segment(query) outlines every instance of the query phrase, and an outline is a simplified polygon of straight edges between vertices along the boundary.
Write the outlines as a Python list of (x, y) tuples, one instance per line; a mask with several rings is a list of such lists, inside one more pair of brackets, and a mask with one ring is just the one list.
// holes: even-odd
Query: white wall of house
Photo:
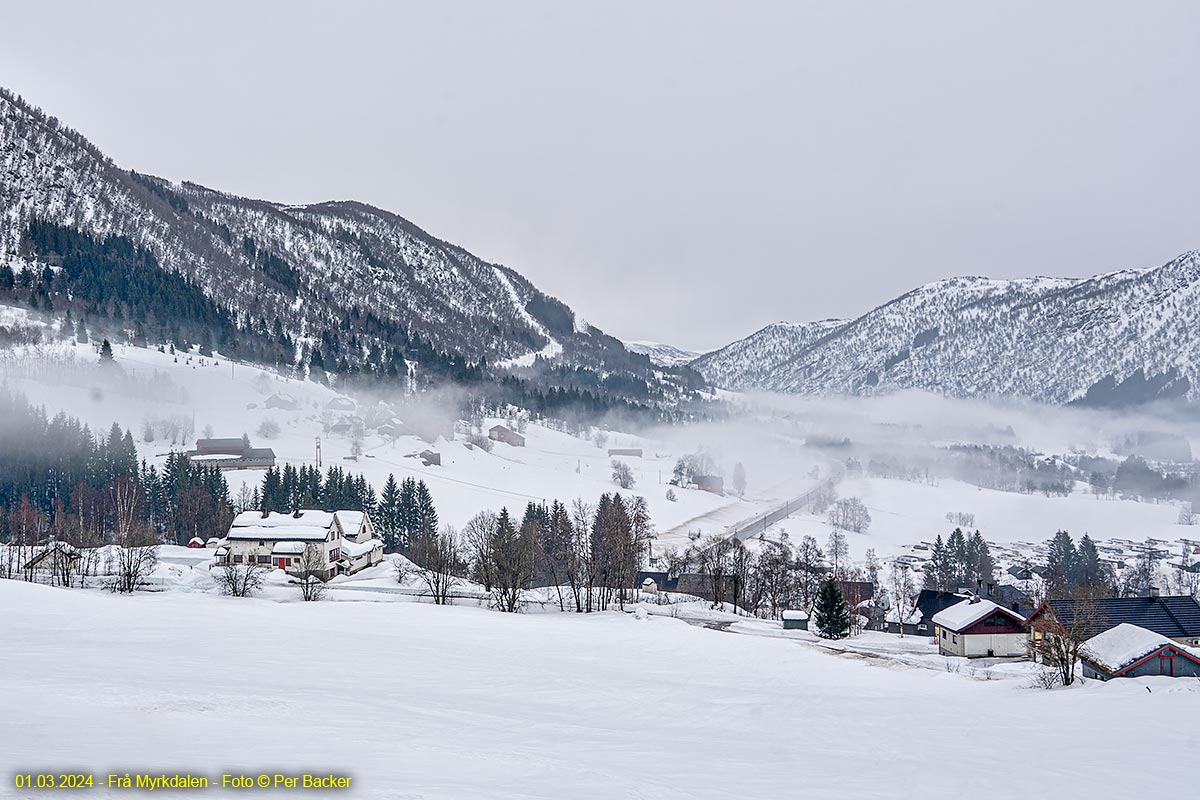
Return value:
[(941, 628), (937, 628), (937, 641), (940, 654), (973, 658), (980, 657), (1016, 657), (1026, 655), (1028, 638), (1025, 633), (1010, 633), (992, 634), (988, 633), (970, 634), (961, 634)]

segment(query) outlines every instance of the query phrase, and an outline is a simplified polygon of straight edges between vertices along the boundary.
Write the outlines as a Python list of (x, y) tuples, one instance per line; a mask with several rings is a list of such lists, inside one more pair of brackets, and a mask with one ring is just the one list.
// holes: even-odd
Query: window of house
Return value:
[(947, 631), (943, 630), (941, 632), (941, 638), (944, 639), (946, 638), (946, 632)]
[(238, 563), (238, 564), (242, 563), (244, 557), (240, 554), (236, 554), (233, 559), (234, 563)]
[(919, 624), (916, 628), (920, 631), (924, 631), (928, 629), (928, 626), (925, 624)]
[(952, 638), (952, 643), (957, 643), (957, 635), (953, 635)]

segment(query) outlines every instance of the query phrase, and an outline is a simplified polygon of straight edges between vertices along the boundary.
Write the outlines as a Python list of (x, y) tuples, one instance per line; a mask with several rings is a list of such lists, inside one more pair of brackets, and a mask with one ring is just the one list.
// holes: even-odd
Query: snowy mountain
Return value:
[(645, 341), (625, 341), (624, 345), (628, 351), (645, 355), (656, 365), (667, 367), (675, 367), (689, 363), (701, 355), (699, 352), (681, 349), (672, 345), (662, 343)]
[(764, 381), (772, 371), (817, 340), (844, 324), (843, 320), (830, 319), (811, 323), (780, 322), (771, 324), (749, 336), (699, 357), (690, 365), (715, 385), (730, 389), (751, 389), (764, 387)]
[[(202, 310), (214, 340), (207, 344), (230, 352), (234, 338), (268, 362), (273, 359), (307, 365), (315, 354), (328, 371), (424, 369), (437, 365), (454, 379), (486, 366), (533, 367), (539, 356), (570, 369), (581, 367), (606, 376), (615, 374), (637, 389), (625, 395), (648, 394), (642, 385), (671, 379), (642, 355), (628, 353), (618, 340), (581, 321), (568, 306), (545, 294), (512, 269), (486, 261), (389, 212), (349, 200), (296, 206), (240, 197), (186, 182), (179, 184), (121, 169), (82, 136), (10, 93), (0, 92), (0, 266), (39, 275), (62, 260), (64, 238), (79, 230), (91, 239), (71, 238), (69, 247), (81, 259), (116, 258), (108, 237), (126, 237), (128, 256), (109, 271), (129, 270), (131, 261), (183, 277), (183, 284), (172, 284), (173, 296), (196, 286), (204, 296), (187, 300), (192, 311), (210, 298), (219, 308)], [(131, 299), (110, 294), (73, 310), (122, 322), (129, 316)], [(46, 280), (44, 305), (61, 314), (71, 294)], [(23, 292), (18, 283), (16, 300), (39, 292), (38, 284)], [(39, 240), (31, 242), (31, 225), (44, 224)], [(597, 388), (619, 393), (595, 379)]]
[(803, 394), (875, 394), (913, 387), (959, 397), (1018, 396), (1054, 403), (1078, 402), (1093, 405), (1128, 405), (1166, 397), (1200, 398), (1200, 252), (1189, 252), (1159, 267), (1115, 272), (1086, 279), (1033, 278), (1007, 281), (964, 276), (925, 285), (844, 324), (831, 326), (810, 341), (785, 326), (772, 326), (692, 363), (711, 382), (732, 388), (752, 388)]

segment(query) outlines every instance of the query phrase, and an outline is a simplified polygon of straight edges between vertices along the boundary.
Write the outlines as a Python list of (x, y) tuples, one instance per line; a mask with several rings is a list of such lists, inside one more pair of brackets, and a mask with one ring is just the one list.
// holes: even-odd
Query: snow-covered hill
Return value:
[(302, 351), (323, 348), (326, 359), (336, 350), (331, 370), (367, 361), (382, 364), (390, 352), (407, 351), (415, 339), (469, 363), (531, 365), (537, 355), (607, 373), (628, 373), (650, 382), (664, 380), (663, 370), (579, 318), (565, 304), (545, 294), (512, 269), (486, 261), (423, 230), (397, 215), (356, 202), (340, 201), (297, 206), (239, 197), (190, 183), (175, 184), (119, 168), (85, 138), (11, 94), (0, 89), (0, 265), (41, 270), (24, 242), (33, 219), (84, 231), (93, 237), (124, 236), (150, 251), (163, 268), (186, 276), (229, 312), (239, 331), (291, 337)]
[(668, 367), (673, 367), (686, 364), (697, 358), (701, 353), (679, 348), (669, 344), (646, 341), (624, 341), (627, 350), (645, 355), (656, 365)]
[(1034, 278), (1004, 281), (973, 277), (948, 279), (923, 286), (808, 341), (784, 326), (772, 326), (692, 363), (699, 372), (716, 384), (737, 389), (761, 389), (801, 394), (874, 394), (912, 387), (960, 397), (1017, 396), (1053, 403), (1081, 401), (1094, 405), (1129, 405), (1161, 397), (1200, 397), (1200, 252), (1189, 252), (1157, 268), (1118, 271), (1085, 279)]
[(726, 389), (748, 389), (761, 388), (766, 377), (775, 369), (814, 342), (846, 323), (842, 320), (831, 319), (808, 323), (779, 322), (769, 325), (749, 336), (699, 357), (691, 362), (691, 366), (714, 384)]

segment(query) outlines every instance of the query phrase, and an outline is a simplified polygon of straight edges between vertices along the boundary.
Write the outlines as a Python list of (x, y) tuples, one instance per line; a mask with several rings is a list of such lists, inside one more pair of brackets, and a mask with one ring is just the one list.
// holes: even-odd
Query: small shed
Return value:
[(722, 476), (708, 475), (697, 475), (693, 477), (693, 482), (698, 489), (720, 495), (724, 495), (723, 480)]
[(1091, 638), (1085, 643), (1081, 657), (1084, 677), (1104, 681), (1118, 677), (1164, 676), (1169, 677), (1200, 677), (1200, 653), (1176, 643), (1165, 636), (1129, 623), (1122, 623)]
[(508, 444), (515, 447), (525, 447), (525, 437), (505, 426), (501, 425), (496, 425), (489, 429), (488, 435), (490, 439)]
[(641, 590), (646, 593), (655, 594), (658, 592), (658, 585), (653, 578), (647, 577), (642, 581)]
[(608, 449), (608, 456), (612, 457), (616, 456), (635, 457), (639, 458), (643, 457), (643, 450), (640, 448), (618, 448), (614, 449)]
[(1027, 637), (1024, 618), (1019, 614), (988, 600), (974, 596), (938, 612), (933, 619), (940, 654), (972, 658), (983, 657), (1011, 657), (1027, 655)]
[(353, 411), (357, 408), (354, 401), (345, 397), (335, 397), (326, 403), (324, 407), (329, 410), (340, 411)]
[(188, 542), (186, 546), (192, 549), (202, 549), (206, 547), (205, 540), (199, 537), (192, 537)]
[(809, 616), (807, 613), (801, 610), (786, 610), (782, 612), (782, 627), (786, 630), (808, 630)]
[(441, 454), (437, 452), (429, 450), (424, 450), (419, 453), (419, 456), (424, 466), (441, 466)]
[(213, 536), (209, 538), (206, 542), (206, 548), (216, 548), (220, 546), (221, 542), (221, 538)]

